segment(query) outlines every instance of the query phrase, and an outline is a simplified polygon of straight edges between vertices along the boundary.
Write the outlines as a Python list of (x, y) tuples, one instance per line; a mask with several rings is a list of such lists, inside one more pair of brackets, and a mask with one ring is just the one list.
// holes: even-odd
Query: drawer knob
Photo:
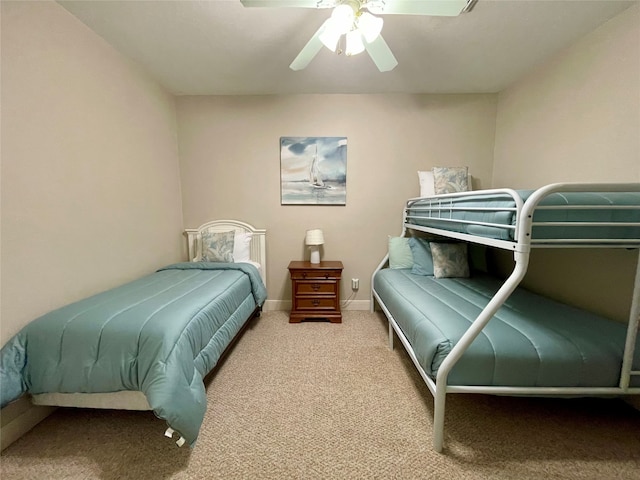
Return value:
[(302, 272), (302, 277), (305, 278), (306, 278), (307, 274), (306, 272)]
[(320, 285), (318, 284), (314, 284), (313, 283), (312, 288), (314, 291), (318, 291), (320, 289)]
[(317, 307), (320, 303), (320, 300), (316, 299), (315, 298), (312, 302), (313, 305)]

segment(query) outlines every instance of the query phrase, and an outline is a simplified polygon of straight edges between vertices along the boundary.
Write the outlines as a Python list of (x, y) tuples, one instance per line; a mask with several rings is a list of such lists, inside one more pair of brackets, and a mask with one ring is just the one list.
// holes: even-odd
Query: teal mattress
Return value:
[(246, 263), (231, 264), (199, 262), (171, 265), (135, 281), (66, 306), (42, 316), (26, 326), (0, 350), (0, 393), (2, 407), (25, 393), (103, 393), (130, 390), (143, 392), (155, 414), (163, 419), (191, 445), (196, 441), (206, 408), (206, 398), (203, 377), (214, 367), (226, 348), (255, 310), (266, 298), (266, 290), (257, 269)]
[[(450, 372), (447, 384), (454, 385), (535, 387), (618, 387), (626, 335), (626, 325), (552, 300), (518, 287), (466, 351)], [(441, 363), (501, 285), (500, 281), (487, 275), (477, 274), (470, 278), (440, 278), (411, 274), (409, 269), (383, 269), (375, 274), (373, 287), (411, 345), (422, 368), (434, 381)], [(640, 370), (640, 337), (636, 345), (633, 369)], [(635, 381), (631, 386), (640, 386), (637, 376)]]
[[(640, 192), (570, 192), (550, 194), (540, 202), (539, 207), (566, 207), (549, 209), (539, 208), (534, 211), (533, 222), (570, 222), (575, 225), (555, 226), (533, 225), (532, 240), (568, 239), (592, 239), (597, 240), (620, 239), (628, 239), (633, 243), (640, 243)], [(472, 194), (453, 199), (451, 204), (457, 210), (436, 212), (429, 213), (429, 206), (449, 205), (448, 200), (421, 199), (411, 203), (406, 210), (408, 224), (464, 233), (503, 240), (514, 240), (514, 229), (507, 227), (515, 226), (517, 220), (515, 211), (506, 210), (515, 208), (515, 202), (511, 196), (503, 194), (484, 194), (479, 191)], [(516, 193), (525, 201), (530, 197), (534, 190), (520, 190)], [(614, 223), (614, 225), (605, 225), (595, 226), (594, 223)], [(437, 217), (449, 219), (455, 221), (444, 221)], [(460, 221), (473, 222), (479, 223), (465, 223)]]

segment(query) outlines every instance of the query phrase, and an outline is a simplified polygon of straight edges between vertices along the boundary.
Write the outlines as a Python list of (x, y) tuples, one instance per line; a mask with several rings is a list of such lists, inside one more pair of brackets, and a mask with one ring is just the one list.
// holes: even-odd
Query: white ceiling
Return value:
[(221, 95), (323, 93), (465, 93), (498, 92), (542, 62), (638, 1), (596, 0), (479, 0), (471, 12), (455, 17), (438, 17), (403, 15), (386, 15), (382, 34), (400, 64), (392, 71), (380, 74), (366, 52), (352, 57), (339, 56), (324, 48), (305, 70), (294, 72), (287, 67), (332, 11), (325, 9), (285, 8), (244, 8), (239, 0), (176, 1), (74, 1), (58, 0), (60, 4), (122, 53), (138, 63), (169, 91), (177, 95)]

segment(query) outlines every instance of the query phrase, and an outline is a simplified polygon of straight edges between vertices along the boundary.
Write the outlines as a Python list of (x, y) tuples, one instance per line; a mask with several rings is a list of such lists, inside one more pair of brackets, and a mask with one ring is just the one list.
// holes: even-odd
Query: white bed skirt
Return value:
[(117, 409), (132, 410), (151, 410), (145, 395), (140, 391), (119, 391), (121, 392), (99, 393), (49, 393), (34, 395), (32, 397), (32, 402), (37, 405), (88, 408)]

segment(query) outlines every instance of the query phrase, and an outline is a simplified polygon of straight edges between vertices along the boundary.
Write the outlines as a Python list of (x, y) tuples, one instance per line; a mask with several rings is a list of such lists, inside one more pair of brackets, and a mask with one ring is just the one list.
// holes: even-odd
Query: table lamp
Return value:
[(322, 230), (318, 229), (313, 229), (311, 230), (307, 230), (305, 239), (305, 243), (310, 249), (310, 263), (315, 264), (320, 264), (320, 247), (324, 242), (323, 234)]

